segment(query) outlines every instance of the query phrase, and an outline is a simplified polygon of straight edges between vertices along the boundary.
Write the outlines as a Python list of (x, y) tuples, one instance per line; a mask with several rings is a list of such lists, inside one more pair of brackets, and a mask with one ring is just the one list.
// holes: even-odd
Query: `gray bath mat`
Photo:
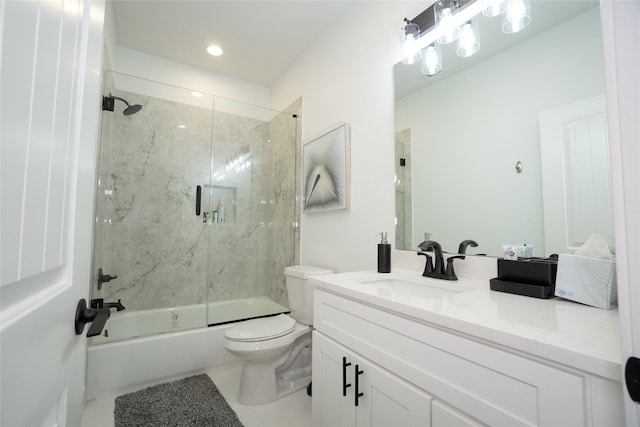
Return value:
[(119, 396), (115, 400), (115, 427), (158, 427), (173, 426), (224, 427), (243, 427), (236, 414), (228, 404), (213, 382), (205, 373), (176, 381), (158, 385), (135, 392)]

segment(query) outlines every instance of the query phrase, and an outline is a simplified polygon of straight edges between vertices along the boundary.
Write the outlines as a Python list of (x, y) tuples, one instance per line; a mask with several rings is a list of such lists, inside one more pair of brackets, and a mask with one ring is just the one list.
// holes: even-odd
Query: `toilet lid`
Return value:
[(287, 315), (281, 314), (276, 316), (254, 319), (238, 323), (232, 327), (228, 329), (225, 333), (226, 338), (235, 341), (258, 341), (276, 338), (291, 333), (295, 328), (295, 320)]

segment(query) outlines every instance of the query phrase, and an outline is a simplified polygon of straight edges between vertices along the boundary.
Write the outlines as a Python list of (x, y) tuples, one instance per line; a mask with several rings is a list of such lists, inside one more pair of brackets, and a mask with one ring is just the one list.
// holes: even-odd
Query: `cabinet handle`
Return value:
[(359, 404), (359, 398), (363, 396), (363, 392), (359, 392), (359, 375), (363, 374), (364, 371), (359, 369), (359, 365), (357, 363), (355, 366), (355, 406), (357, 407)]
[(348, 387), (351, 387), (351, 384), (347, 384), (347, 367), (352, 365), (351, 364), (351, 363), (346, 361), (346, 357), (343, 357), (343, 363), (342, 361), (343, 366), (342, 370), (343, 372), (343, 396), (346, 396)]

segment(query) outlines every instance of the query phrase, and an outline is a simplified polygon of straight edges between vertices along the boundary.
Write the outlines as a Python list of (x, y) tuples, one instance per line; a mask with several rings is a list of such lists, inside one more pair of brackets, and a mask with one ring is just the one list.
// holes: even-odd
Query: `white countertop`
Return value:
[[(587, 306), (558, 298), (540, 299), (489, 290), (489, 281), (483, 280), (462, 279), (453, 282), (422, 277), (418, 271), (393, 269), (391, 274), (382, 274), (372, 271), (333, 274), (311, 277), (310, 283), (317, 288), (341, 295), (407, 317), (475, 337), (574, 368), (618, 381), (622, 381), (619, 318), (617, 309), (607, 310)], [(395, 291), (362, 281), (392, 278), (426, 286), (461, 292), (432, 297), (418, 288)]]

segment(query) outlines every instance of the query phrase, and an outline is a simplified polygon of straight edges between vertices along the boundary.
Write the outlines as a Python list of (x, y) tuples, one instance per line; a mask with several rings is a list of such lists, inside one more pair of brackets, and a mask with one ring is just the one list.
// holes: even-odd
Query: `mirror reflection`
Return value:
[(604, 95), (603, 51), (598, 3), (591, 1), (535, 1), (531, 2), (531, 24), (519, 34), (502, 34), (500, 18), (478, 17), (482, 49), (471, 58), (457, 58), (455, 43), (441, 46), (443, 71), (432, 78), (422, 75), (421, 64), (395, 64), (396, 247), (401, 250), (416, 250), (418, 244), (428, 238), (438, 241), (446, 252), (457, 252), (461, 241), (473, 239), (479, 246), (469, 248), (467, 253), (501, 256), (503, 244), (526, 244), (533, 247), (533, 257), (574, 251), (595, 232), (610, 240), (613, 235)]

